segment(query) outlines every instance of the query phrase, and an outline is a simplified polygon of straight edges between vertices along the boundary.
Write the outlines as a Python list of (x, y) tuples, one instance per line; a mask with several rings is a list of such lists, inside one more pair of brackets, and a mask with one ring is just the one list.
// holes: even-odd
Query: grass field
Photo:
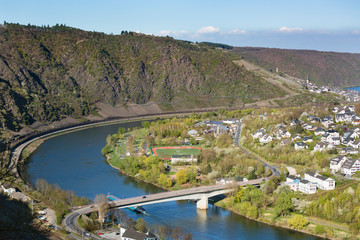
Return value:
[(201, 148), (199, 147), (179, 146), (175, 146), (177, 147), (160, 147), (152, 148), (152, 150), (153, 154), (164, 160), (170, 160), (172, 155), (200, 155)]

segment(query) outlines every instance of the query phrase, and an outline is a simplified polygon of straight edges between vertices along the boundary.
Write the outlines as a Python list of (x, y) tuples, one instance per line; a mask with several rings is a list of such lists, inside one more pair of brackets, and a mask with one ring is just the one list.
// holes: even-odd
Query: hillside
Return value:
[(252, 62), (264, 68), (275, 72), (277, 67), (279, 72), (284, 72), (290, 75), (305, 80), (308, 74), (310, 81), (318, 85), (327, 85), (340, 87), (360, 85), (360, 54), (329, 52), (323, 52), (307, 50), (292, 50), (269, 48), (237, 47), (233, 47), (232, 52), (248, 61)]
[(78, 118), (99, 114), (97, 106), (127, 107), (136, 104), (156, 104), (162, 110), (188, 109), (204, 106), (224, 106), (239, 105), (265, 99), (284, 96), (285, 92), (246, 69), (233, 63), (234, 56), (223, 50), (216, 49), (208, 44), (195, 44), (166, 37), (155, 37), (126, 31), (119, 35), (107, 35), (103, 33), (85, 31), (60, 25), (49, 27), (26, 26), (6, 23), (0, 26), (0, 117), (2, 129), (20, 130), (22, 124), (30, 125), (36, 122), (50, 122), (59, 120), (67, 116)]

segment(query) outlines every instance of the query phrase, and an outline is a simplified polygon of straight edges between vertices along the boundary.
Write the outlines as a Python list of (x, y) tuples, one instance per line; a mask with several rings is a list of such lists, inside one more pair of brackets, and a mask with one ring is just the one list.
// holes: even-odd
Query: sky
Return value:
[(59, 1), (51, 0), (0, 0), (0, 23), (5, 22), (38, 25), (50, 25), (61, 24), (85, 30), (116, 34), (120, 34), (124, 30), (159, 36), (170, 36), (176, 39), (187, 40), (195, 42), (207, 41), (227, 44), (235, 46), (271, 47), (293, 49), (309, 49), (323, 51), (331, 51), (360, 53), (360, 0), (227, 0), (218, 1), (210, 0), (126, 0), (63, 0)]

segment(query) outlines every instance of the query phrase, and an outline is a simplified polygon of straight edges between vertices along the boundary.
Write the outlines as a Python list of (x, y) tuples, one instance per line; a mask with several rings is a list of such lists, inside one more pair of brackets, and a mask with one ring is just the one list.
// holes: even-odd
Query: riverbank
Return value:
[[(271, 226), (278, 227), (307, 234), (325, 239), (331, 239), (335, 240), (346, 239), (358, 239), (357, 235), (355, 236), (345, 229), (347, 226), (340, 225), (337, 223), (311, 217), (303, 216), (309, 223), (302, 229), (296, 229), (289, 226), (287, 222), (295, 215), (290, 215), (283, 217), (275, 217), (274, 211), (271, 207), (263, 211), (262, 215), (255, 219), (240, 213), (235, 209), (229, 205), (229, 199), (227, 198), (215, 203), (215, 206), (220, 207), (227, 210), (251, 220), (267, 224)], [(316, 234), (316, 226), (325, 226), (322, 234)]]
[(107, 163), (113, 168), (117, 170), (122, 174), (126, 176), (131, 177), (139, 181), (150, 184), (161, 189), (165, 191), (167, 191), (170, 189), (167, 189), (157, 184), (150, 182), (146, 182), (148, 181), (141, 180), (135, 176), (133, 176), (119, 168), (113, 165), (115, 164), (111, 163), (111, 157), (107, 155), (106, 157), (105, 155)]

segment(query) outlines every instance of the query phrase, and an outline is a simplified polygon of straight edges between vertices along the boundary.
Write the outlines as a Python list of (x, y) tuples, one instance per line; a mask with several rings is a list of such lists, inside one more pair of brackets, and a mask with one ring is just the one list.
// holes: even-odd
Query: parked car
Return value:
[(46, 218), (45, 217), (41, 215), (42, 216), (38, 216), (38, 219), (41, 220), (45, 220)]
[(47, 212), (42, 210), (37, 212), (37, 213), (41, 215), (45, 215)]

